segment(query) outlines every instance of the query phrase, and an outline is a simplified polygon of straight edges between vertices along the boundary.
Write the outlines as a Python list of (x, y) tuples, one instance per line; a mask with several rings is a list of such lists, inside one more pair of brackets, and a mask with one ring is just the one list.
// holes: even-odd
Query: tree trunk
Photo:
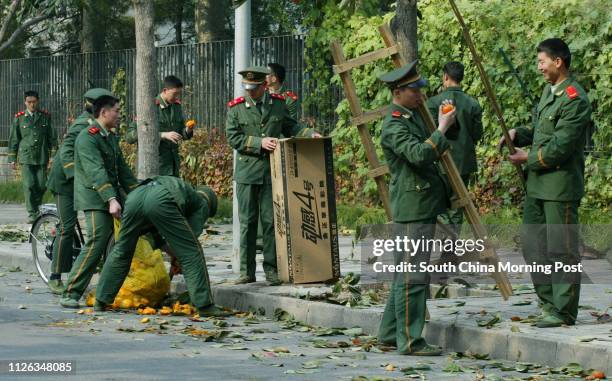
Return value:
[(105, 38), (105, 29), (101, 25), (101, 16), (98, 9), (96, 9), (96, 0), (87, 0), (83, 2), (82, 13), (82, 23), (81, 46), (81, 53), (88, 53), (103, 50)]
[(176, 4), (175, 17), (174, 22), (175, 36), (175, 40), (176, 44), (183, 44), (182, 28), (183, 20), (183, 15), (184, 5), (183, 1), (177, 1)]
[(160, 138), (159, 134), (154, 100), (157, 88), (157, 75), (156, 71), (157, 63), (154, 38), (154, 3), (149, 0), (133, 0), (134, 9), (136, 47), (136, 107), (138, 130), (138, 157), (137, 178), (144, 179), (157, 175), (159, 171), (158, 151)]
[(196, 2), (195, 7), (195, 26), (197, 38), (197, 42), (209, 42), (223, 38), (225, 17), (225, 11), (229, 4), (227, 1), (215, 0), (201, 0)]
[(417, 31), (417, 0), (398, 0), (396, 14), (392, 20), (391, 25), (392, 30), (397, 42), (401, 44), (401, 53), (407, 62), (412, 62), (418, 58)]

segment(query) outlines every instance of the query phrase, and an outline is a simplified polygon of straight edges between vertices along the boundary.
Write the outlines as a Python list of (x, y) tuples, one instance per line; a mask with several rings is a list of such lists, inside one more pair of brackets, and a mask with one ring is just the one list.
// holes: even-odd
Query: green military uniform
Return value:
[[(577, 264), (580, 260), (578, 245), (578, 209), (580, 201), (584, 194), (584, 151), (586, 130), (591, 118), (591, 107), (585, 90), (572, 78), (568, 78), (553, 89), (549, 84), (544, 90), (537, 109), (537, 122), (535, 128), (527, 127), (518, 128), (515, 140), (517, 146), (531, 145), (527, 162), (527, 193), (524, 207), (522, 241), (524, 259), (527, 263), (550, 264), (561, 262), (568, 264)], [(539, 273), (533, 273), (531, 278), (545, 313), (568, 324), (574, 324), (578, 310), (580, 287), (580, 274), (564, 273), (554, 273), (550, 275)]]
[(298, 113), (299, 107), (298, 96), (293, 91), (287, 90), (285, 86), (281, 84), (281, 86), (278, 90), (274, 90), (269, 88), (270, 93), (282, 94), (285, 98), (285, 102), (290, 115), (293, 119), (298, 120)]
[(72, 254), (77, 214), (74, 208), (73, 196), (74, 192), (74, 143), (80, 131), (89, 126), (93, 123), (92, 115), (85, 110), (73, 123), (69, 128), (62, 144), (56, 154), (49, 174), (49, 178), (47, 184), (48, 189), (54, 194), (56, 201), (56, 205), (60, 222), (59, 236), (54, 243), (51, 269), (52, 272), (58, 274), (69, 272), (72, 265)]
[(170, 176), (158, 176), (144, 181), (128, 196), (123, 213), (119, 237), (116, 244), (104, 265), (96, 291), (96, 300), (106, 305), (112, 304), (129, 271), (138, 238), (148, 225), (152, 225), (157, 233), (161, 234), (178, 259), (182, 268), (191, 302), (200, 310), (213, 303), (205, 257), (198, 239), (203, 230), (207, 218), (215, 216), (217, 205), (217, 197), (209, 187), (196, 191), (192, 186), (178, 178)]
[(8, 159), (9, 163), (20, 163), (26, 207), (31, 223), (39, 214), (39, 207), (46, 189), (46, 171), (50, 156), (57, 143), (56, 133), (51, 124), (51, 118), (48, 112), (37, 110), (32, 113), (26, 110), (16, 114), (12, 125), (9, 140), (9, 152)]
[[(256, 262), (255, 261), (258, 218), (261, 217), (263, 241), (264, 271), (269, 279), (276, 277), (277, 271), (273, 215), (272, 194), (269, 153), (260, 146), (264, 137), (279, 137), (281, 133), (285, 136), (310, 136), (312, 130), (305, 128), (289, 115), (283, 95), (265, 92), (261, 100), (257, 102), (248, 96), (236, 98), (228, 103), (228, 112), (226, 126), (226, 135), (229, 143), (237, 152), (234, 176), (237, 186), (237, 196), (239, 207), (240, 235), (240, 272), (242, 277), (255, 281)], [(268, 69), (264, 68), (250, 68), (239, 73), (247, 80), (260, 84), (264, 82)]]
[[(193, 129), (186, 129), (185, 122), (181, 104), (178, 100), (171, 104), (167, 103), (159, 94), (155, 99), (157, 113), (159, 132), (161, 133), (174, 131), (180, 134), (184, 140), (190, 140), (193, 136)], [(159, 174), (179, 177), (180, 164), (179, 145), (161, 138), (159, 148)], [(126, 134), (126, 142), (132, 144), (138, 142), (137, 127), (137, 123), (131, 123)]]
[[(68, 129), (61, 145), (57, 151), (48, 177), (47, 188), (54, 194), (60, 223), (59, 235), (53, 247), (51, 270), (51, 277), (61, 278), (59, 274), (69, 272), (72, 266), (73, 250), (77, 214), (74, 208), (74, 149), (76, 138), (81, 131), (94, 123), (93, 116), (89, 111), (85, 110), (77, 117)], [(87, 91), (84, 95), (86, 102), (90, 107), (95, 100), (102, 96), (113, 96), (110, 91), (100, 88), (95, 88)], [(54, 288), (50, 282), (50, 287)]]
[(113, 198), (117, 199), (120, 203), (123, 198), (122, 191), (126, 193), (137, 186), (137, 182), (123, 158), (116, 136), (94, 121), (93, 125), (79, 133), (75, 145), (74, 203), (75, 209), (84, 211), (87, 228), (87, 239), (73, 266), (66, 283), (62, 305), (69, 307), (79, 307), (74, 302), (80, 298), (88, 285), (105, 250), (107, 241), (113, 230), (113, 218), (108, 211), (109, 206), (108, 202)]
[[(412, 239), (429, 239), (434, 237), (436, 216), (445, 211), (448, 206), (449, 189), (437, 164), (441, 154), (449, 148), (449, 142), (440, 131), (430, 133), (417, 110), (409, 109), (393, 103), (384, 121), (381, 137), (382, 149), (391, 173), (390, 194), (393, 222), (405, 225), (405, 234)], [(396, 345), (400, 354), (439, 354), (439, 350), (427, 344), (422, 336), (425, 321), (426, 301), (429, 285), (429, 275), (422, 273), (395, 273), (394, 279), (379, 330), (378, 337), (381, 342)], [(410, 64), (386, 74), (379, 78), (394, 88), (406, 86), (413, 87), (422, 87), (427, 83), (416, 74), (416, 61)], [(406, 253), (394, 253), (394, 263), (407, 262), (416, 264), (429, 261), (430, 252), (423, 250), (412, 256)]]
[[(476, 151), (476, 145), (481, 138), (483, 133), (482, 116), (482, 109), (477, 100), (464, 93), (461, 87), (448, 87), (446, 90), (435, 96), (428, 99), (427, 105), (432, 115), (437, 123), (438, 111), (440, 106), (444, 100), (451, 100), (456, 108), (456, 120), (451, 129), (456, 131), (456, 135), (451, 137), (452, 130), (447, 132), (451, 149), (451, 155), (464, 183), (468, 186), (471, 175), (477, 171)], [(450, 225), (452, 230), (456, 233), (460, 233), (461, 227), (463, 220), (464, 208), (450, 209), (440, 216), (444, 223)]]

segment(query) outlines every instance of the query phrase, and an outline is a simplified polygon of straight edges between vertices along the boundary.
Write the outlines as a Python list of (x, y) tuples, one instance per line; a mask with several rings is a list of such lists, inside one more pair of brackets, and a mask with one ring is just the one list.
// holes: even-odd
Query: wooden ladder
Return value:
[[(390, 172), (387, 165), (381, 164), (376, 153), (374, 143), (367, 127), (368, 123), (372, 122), (384, 116), (388, 111), (389, 106), (384, 106), (374, 110), (363, 112), (360, 103), (351, 74), (351, 70), (381, 59), (391, 58), (396, 69), (406, 64), (405, 60), (401, 55), (399, 46), (395, 41), (389, 26), (385, 24), (379, 27), (380, 33), (386, 47), (346, 61), (339, 41), (333, 41), (330, 45), (332, 55), (335, 63), (333, 67), (334, 73), (338, 74), (342, 81), (345, 94), (351, 110), (352, 116), (351, 123), (357, 127), (366, 155), (370, 169), (368, 175), (376, 181), (380, 197), (389, 222), (392, 218), (388, 187), (384, 176)], [(486, 229), (482, 224), (479, 215), (471, 197), (448, 150), (441, 155), (441, 163), (447, 174), (453, 191), (459, 197), (453, 204), (453, 208), (464, 207), (467, 219), (476, 238), (485, 241), (485, 250), (478, 255), (469, 254), (459, 257), (461, 261), (473, 261), (477, 260), (488, 265), (494, 265), (497, 270), (499, 260), (494, 248), (488, 237)], [(514, 292), (505, 272), (494, 272), (491, 274), (505, 300)], [(430, 112), (424, 103), (417, 109), (432, 134), (437, 128)], [(438, 222), (438, 226), (446, 227)]]

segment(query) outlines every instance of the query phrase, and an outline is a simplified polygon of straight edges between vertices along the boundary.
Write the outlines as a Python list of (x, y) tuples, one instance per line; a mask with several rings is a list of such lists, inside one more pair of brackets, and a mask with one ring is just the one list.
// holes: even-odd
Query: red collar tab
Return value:
[(155, 99), (155, 103), (156, 105), (160, 105), (160, 100), (159, 99)]
[(399, 118), (397, 117), (401, 117), (402, 113), (399, 111), (394, 111), (391, 113), (392, 117)]
[(285, 101), (285, 96), (281, 94), (278, 94), (270, 93), (271, 98), (278, 99), (284, 101)]
[(88, 130), (89, 134), (94, 135), (98, 134), (100, 130), (99, 128), (95, 126), (91, 126)]
[(285, 94), (290, 98), (295, 101), (295, 100), (299, 99), (298, 98), (297, 94), (296, 94), (291, 91), (286, 91)]
[(181, 102), (180, 99), (176, 99), (174, 102), (175, 104), (179, 104), (180, 106)]
[(579, 94), (577, 90), (574, 86), (568, 86), (566, 89), (566, 93), (570, 99), (573, 99), (579, 96)]
[(15, 116), (15, 117), (19, 117), (25, 115), (25, 112), (24, 111), (20, 111), (16, 113)]
[(232, 107), (241, 103), (245, 102), (245, 98), (242, 96), (237, 98), (236, 98), (233, 100), (228, 102), (227, 105), (227, 106), (231, 108)]

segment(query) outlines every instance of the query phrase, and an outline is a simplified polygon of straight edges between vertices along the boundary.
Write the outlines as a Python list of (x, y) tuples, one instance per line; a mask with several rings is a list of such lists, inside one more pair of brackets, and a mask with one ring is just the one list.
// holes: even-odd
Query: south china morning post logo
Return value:
[[(583, 267), (582, 263), (572, 264), (561, 262), (553, 262), (552, 264), (520, 263), (510, 260), (501, 260), (495, 264), (485, 263), (477, 261), (462, 261), (461, 257), (468, 253), (479, 255), (486, 250), (485, 241), (481, 239), (438, 239), (421, 237), (416, 239), (405, 236), (398, 236), (392, 239), (372, 239), (370, 246), (370, 255), (367, 261), (370, 267), (369, 271), (375, 274), (396, 273), (481, 273), (493, 273), (497, 272), (512, 273), (540, 273), (548, 275), (555, 273), (583, 273)], [(456, 261), (430, 263), (430, 254), (435, 252), (453, 253), (457, 257)]]

